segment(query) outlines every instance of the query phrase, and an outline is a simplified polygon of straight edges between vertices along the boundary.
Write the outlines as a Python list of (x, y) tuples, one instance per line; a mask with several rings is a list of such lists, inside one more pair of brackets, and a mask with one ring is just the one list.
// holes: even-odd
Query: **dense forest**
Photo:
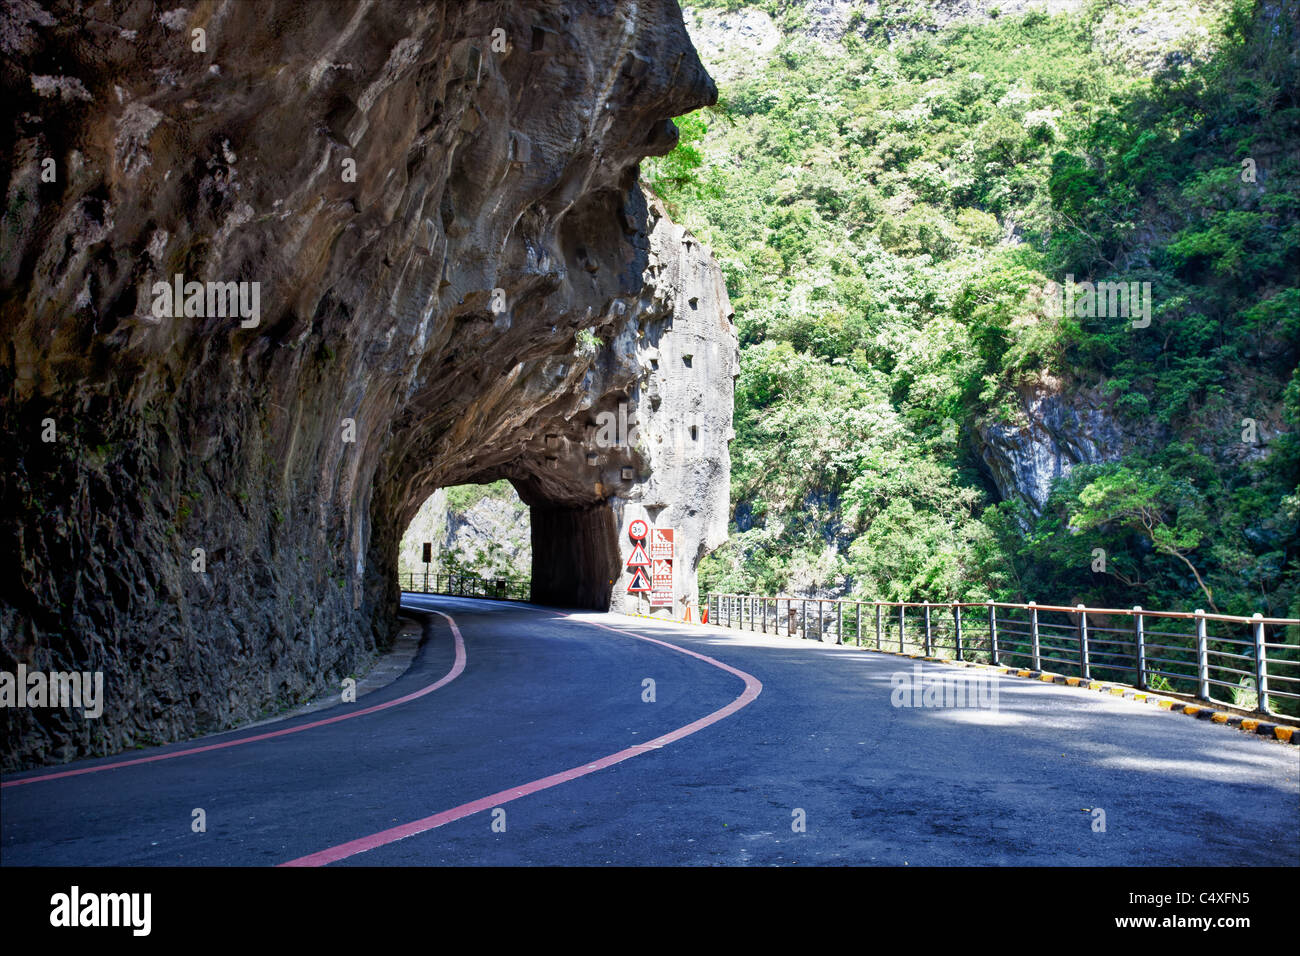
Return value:
[[(724, 268), (741, 335), (742, 373), (737, 383), (730, 543), (701, 566), (701, 591), (788, 593), (893, 600), (1005, 600), (1300, 616), (1300, 370), (1300, 32), (1293, 3), (1163, 3), (1160, 17), (1189, 28), (1153, 51), (1152, 31), (1131, 29), (1142, 4), (1082, 3), (1068, 14), (998, 12), (941, 23), (922, 5), (881, 5), (853, 13), (840, 36), (812, 35), (810, 5), (792, 0), (691, 0), (688, 16), (757, 7), (781, 32), (774, 50), (720, 77), (720, 104), (678, 120), (682, 138), (671, 155), (644, 163), (642, 174), (678, 218), (708, 242)], [(1057, 442), (1074, 443), (1067, 467), (1007, 477), (989, 465), (1055, 414)], [(1083, 282), (1135, 283), (1150, 294), (1127, 315), (1097, 306)]]

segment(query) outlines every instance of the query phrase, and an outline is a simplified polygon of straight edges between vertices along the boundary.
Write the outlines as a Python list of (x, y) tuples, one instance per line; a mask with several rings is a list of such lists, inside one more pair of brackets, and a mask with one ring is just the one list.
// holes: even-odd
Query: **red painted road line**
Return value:
[(279, 864), (283, 867), (306, 867), (323, 866), (444, 825), (474, 814), (590, 774), (651, 750), (655, 750), (688, 736), (735, 713), (753, 701), (762, 691), (762, 683), (751, 675), (715, 659), (651, 637), (593, 622), (580, 622), (650, 642), (699, 659), (741, 678), (746, 685), (742, 694), (725, 706), (691, 723), (646, 743), (627, 748), (592, 762), (496, 793), (442, 812)]
[(463, 638), (454, 620), (448, 615), (430, 608), (419, 608), (445, 617), (453, 632), (455, 643), (455, 662), (447, 674), (436, 682), (397, 699), (341, 715), (289, 728), (224, 742), (108, 764), (29, 777), (0, 783), (0, 787), (6, 788), (149, 763), (217, 750), (284, 736), (370, 714), (406, 703), (426, 695), (444, 686), (461, 674), (466, 666), (466, 652)]

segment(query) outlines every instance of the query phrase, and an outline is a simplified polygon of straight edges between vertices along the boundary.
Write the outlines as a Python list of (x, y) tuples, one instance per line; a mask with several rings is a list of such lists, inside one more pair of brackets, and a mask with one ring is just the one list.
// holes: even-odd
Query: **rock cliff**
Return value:
[[(535, 599), (571, 606), (608, 607), (628, 502), (668, 504), (673, 495), (656, 470), (704, 476), (675, 497), (698, 515), (683, 544), (693, 556), (722, 536), (734, 338), (716, 266), (649, 206), (637, 183), (638, 160), (673, 148), (672, 118), (717, 98), (671, 0), (429, 3), (200, 0), (186, 6), (17, 0), (0, 12), (0, 59), (12, 146), (0, 158), (7, 207), (0, 239), (0, 382), (5, 443), (0, 471), (6, 573), (0, 576), (0, 666), (104, 672), (107, 704), (99, 721), (68, 708), (4, 710), (4, 766), (103, 752), (224, 728), (331, 686), (392, 631), (399, 537), (419, 505), (436, 487), (509, 478), (532, 510)], [(687, 453), (653, 423), (643, 448), (591, 447), (593, 419), (626, 403), (650, 422), (696, 422), (709, 453)], [(716, 381), (663, 379), (656, 411), (650, 355), (654, 348), (673, 361), (690, 352)]]

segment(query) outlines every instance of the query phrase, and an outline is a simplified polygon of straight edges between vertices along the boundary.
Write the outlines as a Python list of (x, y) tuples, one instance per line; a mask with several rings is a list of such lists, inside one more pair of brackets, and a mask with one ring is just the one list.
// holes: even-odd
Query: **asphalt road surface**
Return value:
[[(352, 703), (275, 724), (63, 767), (6, 776), (0, 782), (0, 861), (5, 865), (806, 865), (1293, 865), (1300, 857), (1300, 749), (1120, 699), (1039, 682), (1002, 678), (994, 707), (893, 707), (893, 674), (913, 674), (913, 660), (783, 638), (496, 602), (406, 595), (407, 607), (434, 610), (412, 667), (392, 685)], [(970, 672), (925, 663), (924, 677)], [(196, 808), (206, 816), (206, 832), (193, 829)]]

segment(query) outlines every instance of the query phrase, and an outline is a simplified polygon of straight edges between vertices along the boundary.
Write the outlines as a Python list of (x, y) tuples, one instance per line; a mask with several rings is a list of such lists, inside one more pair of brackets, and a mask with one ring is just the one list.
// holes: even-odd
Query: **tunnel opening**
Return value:
[(511, 594), (526, 595), (530, 586), (533, 560), (530, 511), (509, 481), (502, 479), (490, 483), (457, 485), (438, 489), (426, 498), (405, 529), (399, 548), (398, 570), (400, 587), (405, 590), (442, 590), (450, 578), (457, 576), (509, 583)]
[(560, 503), (546, 494), (537, 480), (526, 477), (439, 488), (426, 498), (407, 525), (400, 541), (397, 567), (399, 588), (404, 590), (508, 596), (550, 606), (608, 611), (611, 605), (611, 590), (621, 571), (616, 516), (604, 500), (583, 504)]

